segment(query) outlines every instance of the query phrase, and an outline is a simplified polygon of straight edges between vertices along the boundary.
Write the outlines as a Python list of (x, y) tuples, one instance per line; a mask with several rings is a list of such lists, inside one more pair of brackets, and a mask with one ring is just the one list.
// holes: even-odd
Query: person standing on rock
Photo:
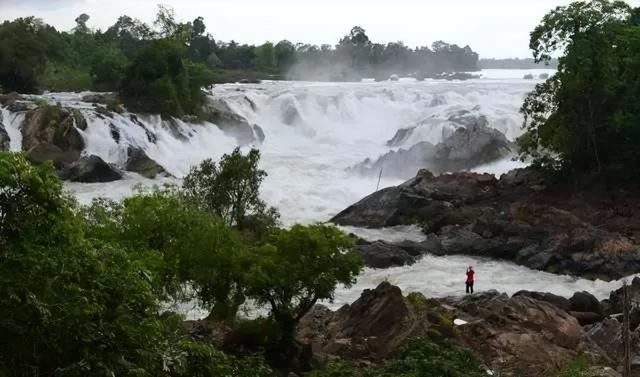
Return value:
[(472, 265), (467, 268), (466, 274), (467, 278), (466, 279), (466, 292), (467, 294), (471, 293), (472, 294), (473, 293), (474, 277), (475, 272), (474, 271)]

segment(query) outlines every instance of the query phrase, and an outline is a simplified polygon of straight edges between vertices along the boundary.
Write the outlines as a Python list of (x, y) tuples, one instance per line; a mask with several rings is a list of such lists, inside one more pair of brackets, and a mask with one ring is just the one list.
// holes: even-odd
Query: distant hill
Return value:
[(493, 58), (489, 59), (480, 59), (478, 64), (481, 69), (542, 69), (547, 68), (552, 69), (556, 69), (558, 63), (557, 59), (552, 59), (548, 65), (542, 64), (544, 63), (536, 64), (533, 58), (526, 58), (522, 59), (518, 58), (496, 59)]

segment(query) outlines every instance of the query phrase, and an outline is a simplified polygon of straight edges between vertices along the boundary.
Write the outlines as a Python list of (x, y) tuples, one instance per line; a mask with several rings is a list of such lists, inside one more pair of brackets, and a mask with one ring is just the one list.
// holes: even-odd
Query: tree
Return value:
[(13, 21), (6, 21), (0, 25), (0, 85), (6, 91), (15, 91), (23, 93), (36, 93), (39, 89), (38, 76), (43, 73), (48, 63), (60, 54), (62, 42), (56, 30), (35, 17), (19, 18)]
[(526, 132), (519, 140), (522, 158), (532, 158), (536, 164), (558, 169), (566, 169), (579, 174), (588, 173), (598, 173), (604, 170), (618, 170), (623, 166), (635, 166), (640, 156), (636, 147), (640, 137), (636, 117), (639, 82), (635, 71), (640, 62), (637, 55), (640, 50), (640, 28), (632, 23), (632, 13), (626, 2), (598, 0), (590, 2), (577, 2), (565, 7), (559, 7), (547, 14), (540, 25), (532, 32), (530, 45), (536, 62), (547, 62), (556, 51), (564, 54), (559, 60), (557, 74), (536, 88), (526, 99), (521, 110), (525, 118), (524, 125)]
[(87, 22), (90, 18), (90, 16), (85, 13), (80, 14), (75, 20), (77, 26), (73, 29), (75, 33), (82, 34), (86, 34), (90, 33), (90, 29), (89, 28), (86, 24)]
[(261, 71), (268, 72), (274, 71), (276, 65), (276, 61), (275, 50), (273, 44), (268, 42), (260, 46), (255, 49), (255, 60), (254, 64), (256, 68)]
[[(259, 189), (262, 182), (266, 176), (266, 172), (258, 168), (260, 153), (257, 149), (253, 149), (246, 155), (242, 155), (239, 148), (235, 148), (232, 153), (223, 155), (218, 165), (210, 159), (204, 160), (198, 167), (193, 167), (183, 181), (183, 191), (188, 200), (193, 203), (199, 208), (212, 212), (219, 216), (227, 225), (251, 232), (257, 232), (262, 234), (267, 230), (262, 227), (269, 228), (276, 225), (278, 216), (275, 209), (267, 208), (266, 204), (260, 197)], [(259, 220), (260, 226), (253, 220)]]
[(276, 65), (279, 73), (285, 73), (295, 64), (296, 60), (296, 50), (294, 45), (290, 41), (286, 40), (282, 40), (275, 45)]
[(272, 235), (268, 242), (257, 251), (258, 261), (249, 272), (248, 295), (259, 304), (269, 306), (272, 318), (278, 323), (281, 330), (283, 350), (292, 342), (297, 322), (320, 300), (329, 300), (333, 299), (337, 284), (342, 284), (348, 287), (353, 284), (362, 267), (360, 256), (351, 250), (353, 244), (352, 240), (336, 227), (317, 224), (307, 226), (295, 225), (290, 229), (281, 229)]

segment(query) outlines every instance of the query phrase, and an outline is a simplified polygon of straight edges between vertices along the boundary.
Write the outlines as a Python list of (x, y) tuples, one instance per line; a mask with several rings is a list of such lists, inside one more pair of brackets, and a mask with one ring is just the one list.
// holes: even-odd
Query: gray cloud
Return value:
[(83, 3), (86, 1), (84, 0), (0, 0), (0, 6), (6, 6), (20, 9), (47, 10), (54, 10), (68, 7)]

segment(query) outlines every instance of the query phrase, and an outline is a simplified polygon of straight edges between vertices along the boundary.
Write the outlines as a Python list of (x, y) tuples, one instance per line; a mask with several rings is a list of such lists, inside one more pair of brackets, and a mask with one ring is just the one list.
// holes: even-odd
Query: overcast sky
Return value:
[[(70, 30), (74, 25), (74, 19), (80, 12), (91, 15), (89, 26), (103, 29), (114, 23), (118, 16), (125, 14), (149, 22), (153, 20), (158, 2), (174, 7), (179, 21), (191, 20), (198, 16), (204, 17), (208, 30), (218, 40), (252, 43), (275, 42), (284, 39), (315, 44), (329, 43), (334, 44), (355, 25), (363, 26), (374, 42), (404, 41), (408, 46), (429, 45), (437, 39), (461, 45), (468, 44), (483, 57), (529, 57), (528, 44), (529, 33), (538, 23), (546, 12), (556, 6), (569, 4), (571, 0), (159, 0), (0, 0), (0, 21), (34, 14), (62, 30)], [(631, 0), (631, 5), (640, 6), (640, 0)]]

